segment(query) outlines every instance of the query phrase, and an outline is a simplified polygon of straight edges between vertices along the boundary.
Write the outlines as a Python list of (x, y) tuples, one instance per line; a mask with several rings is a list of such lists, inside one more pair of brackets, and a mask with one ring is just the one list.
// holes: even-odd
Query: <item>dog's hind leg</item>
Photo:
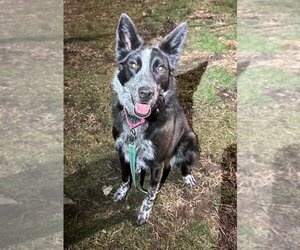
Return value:
[(171, 168), (172, 167), (168, 164), (169, 165), (165, 165), (164, 167), (162, 176), (159, 187), (159, 191), (162, 187), (162, 186), (165, 182), (170, 172)]
[(115, 193), (113, 197), (113, 201), (116, 202), (122, 200), (127, 194), (131, 186), (130, 167), (129, 163), (126, 162), (122, 153), (119, 153), (120, 162), (121, 166), (122, 178), (122, 183)]
[(153, 206), (155, 201), (159, 186), (162, 176), (162, 172), (163, 166), (160, 166), (152, 161), (150, 161), (151, 166), (150, 170), (151, 168), (150, 175), (151, 173), (150, 180), (150, 184), (146, 198), (144, 199), (138, 215), (137, 222), (139, 225), (146, 223), (150, 215)]
[(185, 185), (190, 186), (190, 187), (195, 185), (196, 183), (195, 179), (191, 172), (190, 166), (194, 165), (196, 163), (197, 159), (197, 154), (198, 150), (197, 143), (197, 139), (195, 135), (192, 131), (190, 131), (182, 136), (180, 143), (176, 150), (175, 154), (173, 156), (170, 162), (171, 166), (180, 167), (183, 179), (184, 186)]
[(146, 191), (143, 186), (144, 184), (145, 177), (146, 173), (146, 170), (142, 169), (141, 168), (140, 181), (140, 185), (142, 189)]

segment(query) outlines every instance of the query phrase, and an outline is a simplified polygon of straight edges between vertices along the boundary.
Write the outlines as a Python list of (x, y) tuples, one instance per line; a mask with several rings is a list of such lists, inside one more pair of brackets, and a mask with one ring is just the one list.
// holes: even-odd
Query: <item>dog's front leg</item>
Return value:
[(139, 225), (146, 223), (150, 215), (152, 208), (154, 204), (155, 200), (158, 190), (162, 175), (162, 171), (163, 167), (162, 164), (158, 164), (152, 161), (150, 161), (148, 166), (152, 166), (150, 168), (150, 184), (146, 198), (144, 199), (138, 215), (137, 222)]
[(123, 153), (120, 150), (119, 155), (121, 167), (122, 177), (122, 183), (115, 193), (113, 197), (113, 201), (116, 202), (121, 200), (125, 197), (129, 190), (131, 186), (130, 169), (130, 164), (125, 161)]

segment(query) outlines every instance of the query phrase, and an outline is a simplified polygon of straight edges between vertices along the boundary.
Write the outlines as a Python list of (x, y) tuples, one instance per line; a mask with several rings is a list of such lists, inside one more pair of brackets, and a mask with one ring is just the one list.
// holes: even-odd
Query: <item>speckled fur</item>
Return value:
[[(148, 127), (148, 122), (142, 125), (144, 126), (140, 126), (135, 129), (136, 135), (136, 139), (134, 142), (134, 144), (137, 150), (136, 167), (136, 174), (139, 174), (141, 171), (141, 169), (147, 170), (148, 166), (146, 165), (145, 160), (153, 160), (155, 157), (155, 149), (153, 143), (149, 140), (145, 139), (144, 134), (146, 130)], [(123, 124), (123, 131), (119, 136), (115, 143), (118, 150), (121, 150), (124, 155), (126, 163), (127, 162), (129, 162), (129, 156), (128, 149), (130, 141), (131, 131), (130, 133), (130, 128), (125, 121)]]

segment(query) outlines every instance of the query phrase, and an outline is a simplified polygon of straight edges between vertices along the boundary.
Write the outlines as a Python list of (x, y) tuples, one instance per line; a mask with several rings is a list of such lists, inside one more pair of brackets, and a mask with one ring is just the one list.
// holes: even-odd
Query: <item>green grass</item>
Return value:
[(218, 53), (226, 52), (227, 46), (218, 39), (211, 31), (206, 29), (207, 28), (202, 28), (198, 29), (188, 33), (186, 49), (192, 51), (197, 50)]
[(155, 8), (151, 11), (149, 11), (150, 15), (145, 18), (145, 28), (151, 30), (156, 30), (161, 28), (163, 23), (166, 21), (166, 18), (171, 21), (177, 23), (185, 21), (186, 16), (192, 13), (195, 8), (197, 5), (198, 1), (197, 0), (185, 1), (177, 0), (173, 0), (171, 1), (164, 1), (164, 3), (161, 2), (157, 3), (156, 8)]
[(250, 68), (246, 70), (243, 77), (248, 79), (249, 82), (259, 82), (263, 84), (265, 86), (271, 86), (281, 88), (285, 88), (293, 90), (298, 89), (300, 88), (300, 83), (299, 85), (300, 77), (300, 76), (292, 73), (288, 73), (278, 68), (273, 67), (261, 66), (262, 67), (258, 67)]
[(281, 51), (282, 47), (279, 43), (273, 42), (270, 39), (258, 34), (256, 30), (250, 28), (238, 27), (238, 32), (237, 30), (238, 38), (238, 50), (241, 51), (249, 51), (256, 52), (271, 53)]
[(237, 34), (236, 25), (235, 25), (231, 28), (230, 28), (227, 30), (220, 32), (217, 34), (216, 35), (217, 37), (221, 37), (227, 40), (236, 40), (237, 38)]
[(173, 246), (171, 246), (171, 249), (199, 249), (199, 245), (204, 250), (213, 249), (214, 243), (213, 245), (213, 240), (210, 223), (207, 221), (198, 221), (198, 222), (190, 224), (188, 228), (179, 234), (177, 236)]
[(216, 103), (221, 100), (220, 99), (216, 94), (216, 87), (221, 87), (231, 91), (234, 91), (236, 87), (236, 77), (230, 73), (225, 69), (221, 67), (214, 66), (209, 68), (208, 68), (203, 75), (201, 80), (199, 89), (195, 92), (194, 96), (194, 100), (214, 104), (212, 103)]
[(208, 8), (211, 12), (216, 14), (231, 13), (236, 16), (237, 2), (236, 0), (227, 0), (219, 1), (209, 0), (208, 3)]
[[(247, 123), (247, 128), (240, 127), (240, 141), (239, 147), (241, 152), (248, 152), (248, 154), (259, 154), (262, 159), (267, 162), (271, 160), (277, 149), (285, 145), (292, 144), (296, 138), (296, 134), (288, 131), (295, 131), (299, 130), (299, 123), (297, 122), (300, 118), (297, 112), (297, 105), (294, 101), (299, 90), (299, 76), (291, 73), (285, 72), (280, 69), (271, 67), (254, 67), (246, 70), (240, 77), (238, 87), (239, 96), (238, 97), (238, 102), (241, 108), (239, 113), (240, 119), (243, 123)], [(276, 95), (277, 92), (282, 95)]]
[(295, 74), (285, 72), (277, 68), (271, 67), (262, 66), (260, 67), (255, 67), (247, 69), (241, 76), (239, 80), (238, 89), (239, 93), (238, 100), (240, 104), (259, 103), (266, 103), (270, 98), (264, 94), (264, 88), (271, 87), (275, 89), (284, 89), (295, 90), (300, 88), (299, 83), (300, 77)]

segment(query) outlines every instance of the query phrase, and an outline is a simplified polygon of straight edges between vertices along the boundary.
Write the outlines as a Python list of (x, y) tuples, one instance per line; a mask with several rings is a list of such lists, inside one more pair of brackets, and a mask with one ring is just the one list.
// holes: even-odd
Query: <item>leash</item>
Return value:
[(125, 107), (124, 110), (126, 121), (130, 128), (131, 128), (130, 133), (131, 131), (130, 142), (128, 147), (129, 159), (130, 167), (132, 180), (135, 188), (139, 191), (147, 194), (147, 191), (142, 188), (142, 189), (139, 188), (136, 183), (136, 174), (135, 176), (136, 170), (136, 148), (135, 144), (136, 134), (135, 128), (145, 123), (145, 119), (144, 118), (140, 118), (142, 119), (136, 123), (132, 123), (129, 121), (127, 111)]

